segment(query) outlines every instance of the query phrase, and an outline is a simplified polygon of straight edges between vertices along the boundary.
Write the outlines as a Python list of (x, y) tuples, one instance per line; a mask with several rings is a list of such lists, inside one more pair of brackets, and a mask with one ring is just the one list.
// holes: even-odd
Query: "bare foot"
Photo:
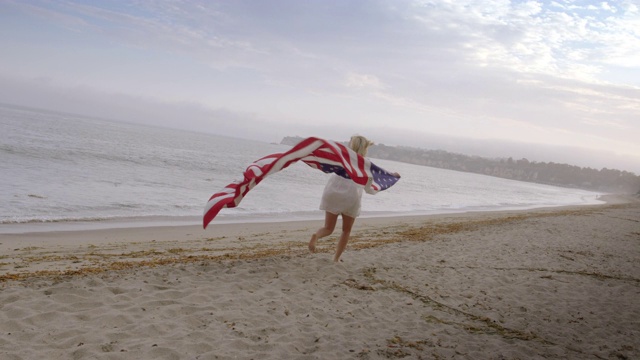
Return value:
[(317, 235), (315, 234), (313, 234), (310, 241), (308, 245), (309, 250), (311, 253), (315, 253), (316, 249)]

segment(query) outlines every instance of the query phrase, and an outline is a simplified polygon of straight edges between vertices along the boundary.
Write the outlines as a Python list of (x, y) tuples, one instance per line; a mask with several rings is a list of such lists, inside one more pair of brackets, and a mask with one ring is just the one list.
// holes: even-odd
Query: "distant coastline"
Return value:
[[(613, 193), (640, 194), (640, 176), (631, 172), (605, 168), (599, 170), (566, 164), (540, 162), (530, 161), (524, 158), (517, 160), (510, 158), (487, 158), (449, 152), (442, 150), (433, 150), (411, 147), (388, 146), (383, 144), (377, 144), (368, 151), (370, 157), (432, 167), (486, 175), (509, 179), (555, 186), (577, 188), (587, 190)], [(287, 136), (282, 139), (281, 144), (288, 145), (295, 145), (304, 138), (299, 136)]]

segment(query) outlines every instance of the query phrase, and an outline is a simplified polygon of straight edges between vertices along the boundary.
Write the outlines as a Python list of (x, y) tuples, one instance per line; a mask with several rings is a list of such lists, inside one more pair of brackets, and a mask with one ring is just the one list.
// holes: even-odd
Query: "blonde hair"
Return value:
[(357, 135), (353, 135), (355, 136), (352, 136), (349, 143), (349, 147), (357, 153), (363, 156), (366, 156), (369, 147), (373, 145), (374, 143), (363, 136)]

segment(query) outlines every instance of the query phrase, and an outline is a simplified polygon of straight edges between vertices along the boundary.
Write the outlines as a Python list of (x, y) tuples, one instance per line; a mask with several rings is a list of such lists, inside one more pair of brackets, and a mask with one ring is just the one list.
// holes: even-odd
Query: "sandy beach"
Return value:
[(464, 359), (639, 359), (640, 351), (640, 203), (637, 198), (613, 198), (605, 205), (393, 218), (358, 219), (341, 264), (331, 262), (338, 233), (318, 242), (318, 253), (310, 254), (306, 248), (310, 235), (321, 223), (317, 221), (252, 224), (214, 224), (206, 231), (196, 226), (156, 227), (0, 235), (0, 359)]

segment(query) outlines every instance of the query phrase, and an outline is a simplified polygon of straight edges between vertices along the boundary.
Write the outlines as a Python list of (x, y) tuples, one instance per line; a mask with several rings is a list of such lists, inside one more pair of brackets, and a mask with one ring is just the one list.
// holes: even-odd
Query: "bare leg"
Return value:
[(318, 229), (316, 233), (312, 235), (311, 239), (308, 246), (311, 253), (315, 252), (317, 240), (323, 237), (327, 236), (331, 234), (335, 228), (337, 221), (338, 215), (329, 212), (325, 212), (325, 223), (322, 228)]
[(334, 258), (334, 262), (338, 262), (342, 253), (345, 249), (347, 245), (350, 235), (351, 230), (355, 221), (355, 218), (346, 215), (342, 215), (342, 231), (341, 236), (336, 248), (336, 252)]

